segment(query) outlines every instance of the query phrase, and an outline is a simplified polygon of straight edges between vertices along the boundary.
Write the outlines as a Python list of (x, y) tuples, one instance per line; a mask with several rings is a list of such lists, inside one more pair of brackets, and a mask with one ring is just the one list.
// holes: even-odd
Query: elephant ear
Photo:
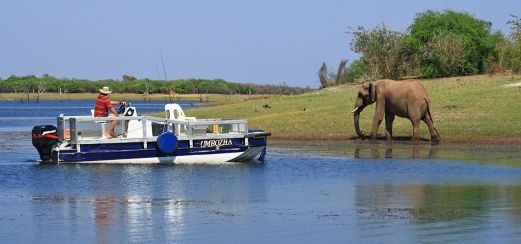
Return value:
[(376, 100), (376, 87), (372, 81), (370, 84), (369, 82), (369, 91), (371, 102), (375, 102)]

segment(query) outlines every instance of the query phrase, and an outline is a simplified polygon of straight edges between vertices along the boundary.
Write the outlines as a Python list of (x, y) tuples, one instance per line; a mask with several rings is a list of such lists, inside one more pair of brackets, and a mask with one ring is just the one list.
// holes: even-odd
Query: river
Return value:
[[(406, 142), (394, 143), (358, 141), (324, 142), (271, 141), (265, 163), (242, 163), (179, 165), (65, 165), (43, 166), (37, 164), (38, 154), (31, 144), (30, 131), (34, 124), (55, 124), (55, 116), (60, 113), (71, 115), (88, 114), (93, 101), (43, 101), (38, 104), (0, 101), (0, 234), (3, 243), (121, 243), (125, 242), (250, 243), (357, 243), (480, 242), (509, 243), (521, 241), (521, 167), (521, 151), (518, 145), (498, 145), (476, 144), (468, 145), (442, 144), (435, 146), (425, 143), (414, 145)], [(145, 113), (163, 110), (162, 102), (149, 103), (135, 102), (138, 112)]]

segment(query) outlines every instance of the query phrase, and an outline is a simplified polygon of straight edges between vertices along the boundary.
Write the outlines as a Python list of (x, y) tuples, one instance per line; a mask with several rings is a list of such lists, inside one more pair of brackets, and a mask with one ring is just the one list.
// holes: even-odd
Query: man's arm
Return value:
[(119, 115), (115, 109), (113, 108), (115, 107), (111, 107), (110, 109), (114, 116), (115, 115), (117, 117)]
[(126, 102), (124, 101), (111, 101), (112, 106), (113, 105), (126, 104)]
[[(124, 101), (110, 101), (110, 103), (111, 105), (126, 104), (126, 102)], [(113, 114), (117, 117), (119, 115), (116, 110), (115, 110), (113, 106), (111, 106), (111, 108), (110, 109)]]

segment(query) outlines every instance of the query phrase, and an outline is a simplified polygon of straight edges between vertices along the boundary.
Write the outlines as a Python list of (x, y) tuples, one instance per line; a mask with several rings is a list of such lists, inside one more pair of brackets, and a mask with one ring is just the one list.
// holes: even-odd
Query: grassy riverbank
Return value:
[[(433, 104), (432, 110), (436, 126), (444, 141), (465, 142), (470, 141), (504, 143), (521, 143), (521, 87), (505, 87), (504, 85), (520, 82), (521, 76), (501, 75), (490, 76), (486, 75), (474, 76), (427, 80), (422, 80), (428, 91)], [(214, 107), (197, 109), (186, 112), (188, 116), (194, 116), (204, 118), (220, 117), (225, 118), (248, 118), (250, 123), (250, 128), (257, 128), (272, 132), (274, 138), (295, 139), (346, 139), (356, 136), (353, 126), (353, 117), (349, 112), (353, 107), (358, 87), (350, 85), (342, 85), (302, 95), (277, 97), (245, 101), (240, 103), (226, 104)], [(407, 119), (396, 118), (393, 133), (395, 137), (410, 137), (413, 128)], [(362, 113), (360, 123), (363, 130), (368, 132), (371, 126), (375, 105), (366, 108)], [(428, 128), (422, 122), (421, 131), (422, 138), (429, 138)], [(385, 134), (383, 122), (378, 133), (382, 136)]]
[[(286, 139), (313, 139), (336, 140), (348, 139), (356, 136), (353, 126), (353, 117), (349, 112), (353, 107), (358, 87), (350, 85), (341, 85), (297, 96), (243, 95), (199, 94), (178, 94), (172, 97), (174, 101), (210, 101), (219, 106), (190, 110), (186, 112), (187, 116), (194, 116), (202, 118), (248, 118), (251, 128), (263, 129), (273, 133), (273, 138)], [(436, 125), (443, 141), (466, 142), (521, 143), (521, 86), (505, 87), (505, 85), (521, 82), (521, 76), (501, 75), (481, 75), (475, 76), (422, 80), (428, 91), (432, 101), (432, 110)], [(113, 100), (143, 100), (147, 99), (159, 101), (170, 100), (167, 94), (153, 94), (148, 97), (138, 94), (123, 94), (115, 93), (110, 95)], [(407, 119), (395, 118), (393, 135), (398, 138), (410, 138), (412, 127)], [(361, 129), (369, 133), (375, 105), (366, 108), (361, 114)], [(93, 100), (98, 94), (92, 93), (65, 94), (64, 100)], [(20, 100), (20, 94), (0, 93), (0, 100)], [(59, 95), (55, 93), (44, 93), (40, 100), (59, 100)], [(427, 128), (422, 122), (421, 127), (421, 138), (430, 138)], [(385, 123), (381, 123), (379, 136), (384, 136)], [(31, 103), (35, 98), (30, 93)]]

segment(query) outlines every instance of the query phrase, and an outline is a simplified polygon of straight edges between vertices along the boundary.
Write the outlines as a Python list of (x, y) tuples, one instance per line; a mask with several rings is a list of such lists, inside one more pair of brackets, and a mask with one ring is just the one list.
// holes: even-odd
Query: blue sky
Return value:
[(121, 79), (122, 74), (158, 79), (158, 68), (163, 78), (159, 49), (163, 53), (168, 79), (195, 78), (220, 78), (235, 82), (252, 82), (260, 84), (282, 84), (318, 87), (317, 72), (323, 61), (334, 70), (342, 58), (352, 60), (359, 57), (348, 48), (352, 36), (344, 33), (351, 27), (362, 25), (370, 29), (383, 22), (393, 30), (405, 31), (412, 22), (416, 13), (428, 10), (442, 10), (449, 9), (468, 12), (481, 19), (491, 21), (493, 29), (508, 33), (510, 28), (505, 24), (511, 14), (521, 16), (521, 9), (518, 1), (439, 0), (435, 1), (412, 0), (378, 1), (373, 0), (357, 1), (325, 0), (318, 1), (274, 0), (242, 0), (199, 1), (155, 0), (146, 1), (128, 0), (32, 0), (1, 0), (0, 5), (0, 77), (5, 78), (12, 74), (19, 75), (33, 74), (39, 76), (46, 73), (58, 77), (97, 79)]

